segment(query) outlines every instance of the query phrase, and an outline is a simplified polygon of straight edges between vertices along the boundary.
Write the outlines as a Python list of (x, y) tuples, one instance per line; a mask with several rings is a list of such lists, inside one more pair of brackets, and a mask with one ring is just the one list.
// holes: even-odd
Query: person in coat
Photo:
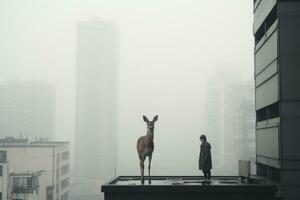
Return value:
[(202, 170), (204, 175), (205, 181), (209, 181), (211, 177), (212, 162), (211, 159), (211, 145), (208, 143), (205, 135), (201, 135), (200, 138), (201, 143), (200, 147), (199, 164), (199, 170)]

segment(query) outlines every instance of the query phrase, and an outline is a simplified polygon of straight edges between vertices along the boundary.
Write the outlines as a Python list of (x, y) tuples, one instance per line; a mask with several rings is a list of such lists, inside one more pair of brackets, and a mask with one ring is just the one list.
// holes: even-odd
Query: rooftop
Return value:
[(40, 138), (33, 141), (29, 141), (28, 139), (21, 138), (8, 137), (4, 138), (1, 138), (0, 141), (0, 147), (53, 147), (67, 145), (69, 144), (69, 142), (61, 141), (50, 141), (47, 139)]
[(40, 175), (46, 171), (44, 170), (40, 170), (38, 171), (33, 171), (19, 172), (11, 172), (10, 175), (13, 176), (27, 176), (31, 177), (32, 176), (36, 176)]
[(121, 176), (110, 181), (106, 184), (102, 185), (101, 190), (105, 195), (105, 200), (124, 200), (155, 199), (164, 200), (162, 199), (183, 200), (181, 199), (190, 200), (204, 199), (225, 200), (237, 200), (241, 199), (246, 200), (250, 200), (254, 199), (259, 200), (274, 200), (275, 194), (277, 190), (277, 185), (265, 179), (258, 177), (252, 177), (247, 181), (242, 181), (241, 177), (233, 176), (216, 176), (212, 177), (211, 182), (204, 181), (203, 177), (197, 176), (151, 176), (152, 183), (149, 184), (146, 177), (144, 186), (142, 185), (139, 176)]

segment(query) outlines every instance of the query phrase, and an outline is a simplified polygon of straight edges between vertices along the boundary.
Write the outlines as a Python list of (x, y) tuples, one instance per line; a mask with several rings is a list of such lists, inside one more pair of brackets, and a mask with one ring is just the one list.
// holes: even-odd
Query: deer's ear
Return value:
[(143, 116), (143, 120), (146, 122), (149, 122), (148, 118), (145, 116)]
[(157, 115), (153, 118), (153, 122), (156, 122), (158, 119), (158, 115)]

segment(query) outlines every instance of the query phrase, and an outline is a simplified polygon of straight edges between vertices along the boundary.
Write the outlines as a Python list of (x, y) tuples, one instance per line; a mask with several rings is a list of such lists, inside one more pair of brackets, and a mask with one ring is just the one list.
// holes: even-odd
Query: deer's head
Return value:
[(143, 120), (147, 123), (147, 129), (152, 132), (154, 131), (154, 125), (155, 123), (158, 119), (158, 115), (157, 115), (153, 118), (152, 122), (151, 120), (150, 122), (146, 116), (143, 116)]

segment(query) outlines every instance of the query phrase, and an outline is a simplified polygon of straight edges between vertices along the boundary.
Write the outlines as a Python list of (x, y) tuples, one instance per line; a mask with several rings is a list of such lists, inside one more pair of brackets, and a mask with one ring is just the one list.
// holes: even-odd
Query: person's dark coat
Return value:
[(212, 169), (211, 152), (211, 146), (208, 142), (204, 142), (204, 143), (200, 145), (200, 149), (199, 162), (199, 170), (207, 170)]

